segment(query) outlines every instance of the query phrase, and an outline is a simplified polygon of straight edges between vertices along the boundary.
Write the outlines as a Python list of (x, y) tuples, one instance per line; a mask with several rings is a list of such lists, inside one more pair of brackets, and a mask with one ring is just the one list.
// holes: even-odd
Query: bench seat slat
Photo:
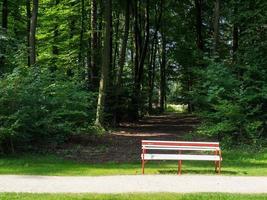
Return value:
[(216, 147), (195, 147), (189, 146), (191, 147), (186, 146), (176, 147), (170, 146), (166, 146), (150, 145), (146, 145), (142, 146), (142, 149), (153, 150), (187, 150), (204, 151), (211, 151), (220, 150), (220, 148)]
[(183, 146), (200, 147), (219, 147), (219, 143), (217, 142), (195, 142), (179, 141), (160, 141), (142, 140), (142, 145), (149, 145), (166, 146)]
[[(144, 154), (144, 160), (195, 160), (212, 161), (220, 161), (220, 156), (218, 155), (194, 155), (176, 154)], [(141, 159), (143, 155), (141, 153)]]

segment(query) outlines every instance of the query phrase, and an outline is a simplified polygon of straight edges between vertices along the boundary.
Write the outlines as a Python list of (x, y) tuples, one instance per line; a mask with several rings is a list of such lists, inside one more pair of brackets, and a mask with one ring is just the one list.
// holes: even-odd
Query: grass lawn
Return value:
[[(73, 176), (78, 175), (82, 176), (89, 175), (95, 176), (102, 175), (110, 175), (141, 174), (141, 166), (140, 162), (134, 163), (116, 163), (94, 164), (79, 163), (62, 159), (52, 155), (20, 155), (22, 156), (4, 157), (0, 158), (0, 174), (41, 175), (66, 175)], [(223, 152), (222, 175), (240, 175), (263, 176), (267, 176), (267, 150), (255, 153), (233, 151)], [(213, 162), (201, 161), (184, 161), (182, 172), (184, 174), (204, 174), (215, 175)], [(151, 161), (146, 164), (146, 174), (177, 174), (177, 162), (167, 161)]]
[(0, 199), (3, 200), (11, 200), (9, 199), (16, 200), (143, 200), (147, 199), (160, 200), (164, 199), (165, 200), (205, 200), (209, 199), (228, 200), (267, 200), (267, 195), (265, 194), (249, 195), (217, 193), (206, 193), (186, 194), (164, 193), (145, 193), (141, 194), (136, 193), (132, 194), (131, 193), (125, 194), (36, 194), (14, 193), (4, 193), (0, 195)]

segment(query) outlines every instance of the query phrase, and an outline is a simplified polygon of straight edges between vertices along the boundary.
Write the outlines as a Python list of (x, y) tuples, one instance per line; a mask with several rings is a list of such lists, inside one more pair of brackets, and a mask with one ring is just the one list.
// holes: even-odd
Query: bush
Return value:
[(192, 95), (194, 98), (194, 102), (197, 108), (197, 112), (203, 120), (203, 124), (198, 130), (199, 133), (213, 137), (217, 137), (219, 140), (224, 141), (229, 144), (254, 144), (261, 141), (264, 136), (266, 120), (264, 110), (264, 105), (267, 99), (265, 94), (266, 82), (263, 77), (255, 79), (252, 75), (255, 76), (256, 72), (252, 73), (249, 71), (256, 68), (248, 66), (244, 67), (243, 76), (241, 80), (235, 72), (234, 72), (232, 67), (222, 63), (217, 63), (211, 62), (205, 71), (199, 73), (201, 78), (197, 88)]
[(55, 72), (51, 73), (49, 70), (37, 68), (16, 68), (13, 73), (0, 80), (0, 140), (2, 151), (13, 151), (20, 147), (28, 145), (35, 145), (46, 142), (53, 142), (57, 143), (63, 141), (68, 135), (78, 133), (86, 132), (92, 128), (92, 124), (95, 114), (95, 94), (87, 91), (75, 79), (61, 74), (65, 73)]

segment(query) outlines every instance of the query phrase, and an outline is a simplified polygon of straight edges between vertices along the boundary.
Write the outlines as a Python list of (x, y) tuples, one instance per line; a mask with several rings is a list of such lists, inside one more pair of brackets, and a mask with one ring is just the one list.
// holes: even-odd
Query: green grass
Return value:
[(267, 200), (267, 195), (265, 194), (250, 195), (246, 194), (237, 194), (215, 193), (206, 193), (186, 194), (164, 193), (139, 193), (117, 194), (36, 194), (14, 193), (5, 193), (0, 195), (0, 199), (3, 200), (11, 200), (9, 199), (16, 200), (143, 200), (147, 199), (160, 200), (164, 199), (165, 200), (205, 200), (209, 199), (224, 200)]
[(187, 108), (187, 105), (177, 104), (167, 104), (167, 107), (166, 112), (177, 113), (182, 113), (186, 112)]
[[(72, 161), (65, 160), (53, 155), (20, 155), (22, 156), (4, 157), (0, 158), (0, 174), (35, 175), (67, 175), (72, 176), (79, 175), (83, 176), (88, 175), (96, 176), (101, 175), (123, 175), (128, 174), (130, 175), (141, 174), (141, 167), (140, 162), (132, 163), (115, 163), (93, 164), (80, 163)], [(267, 150), (263, 150), (265, 151), (259, 152), (223, 151), (222, 175), (239, 175), (262, 176), (267, 176)], [(213, 162), (201, 161), (183, 161), (182, 174), (205, 174), (214, 175), (214, 166)], [(177, 174), (177, 162), (167, 161), (151, 161), (146, 164), (146, 174)]]

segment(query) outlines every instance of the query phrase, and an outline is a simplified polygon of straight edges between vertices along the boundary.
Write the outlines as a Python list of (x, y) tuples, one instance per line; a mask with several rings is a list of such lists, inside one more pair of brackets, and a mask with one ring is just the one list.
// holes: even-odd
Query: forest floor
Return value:
[[(141, 140), (146, 139), (169, 140), (183, 140), (185, 136), (199, 124), (199, 120), (194, 116), (186, 114), (169, 113), (169, 114), (153, 116), (148, 116), (136, 123), (121, 123), (119, 127), (102, 137), (93, 137), (89, 135), (77, 136), (71, 137), (69, 141), (57, 149), (57, 153), (64, 156), (65, 158), (78, 161), (94, 163), (111, 162), (133, 162), (140, 161), (141, 144)], [(194, 141), (201, 140), (201, 138), (199, 138)]]

